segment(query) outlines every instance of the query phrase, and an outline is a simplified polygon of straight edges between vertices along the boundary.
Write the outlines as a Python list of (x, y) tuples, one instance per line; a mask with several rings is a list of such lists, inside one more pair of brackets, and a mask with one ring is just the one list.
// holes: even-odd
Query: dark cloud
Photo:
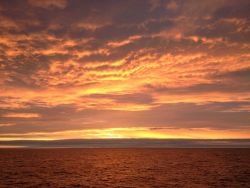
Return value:
[(242, 83), (243, 83), (250, 86), (250, 68), (245, 68), (247, 69), (242, 69), (234, 71), (232, 71), (215, 75), (215, 78), (223, 79), (227, 79), (232, 80), (236, 82), (240, 85)]
[(0, 141), (0, 146), (18, 146), (32, 148), (55, 148), (53, 147), (60, 148), (68, 148), (66, 147), (75, 148), (250, 148), (250, 139), (215, 139), (211, 140), (203, 139), (164, 139), (122, 139), (84, 139), (73, 139), (71, 140), (65, 140), (43, 141), (21, 141), (23, 140), (15, 141)]
[(247, 69), (242, 69), (234, 71), (228, 71), (224, 73), (217, 73), (210, 75), (210, 76), (212, 83), (196, 84), (190, 86), (178, 87), (172, 87), (161, 85), (157, 86), (151, 85), (146, 85), (145, 88), (152, 90), (156, 92), (161, 92), (169, 94), (187, 94), (208, 93), (216, 92), (227, 93), (248, 93), (250, 90), (250, 68), (245, 68)]
[[(42, 132), (57, 131), (77, 129), (85, 129), (105, 127), (156, 127), (160, 128), (169, 127), (173, 129), (184, 128), (207, 128), (223, 130), (245, 130), (249, 129), (250, 114), (250, 110), (241, 109), (241, 107), (250, 106), (250, 102), (213, 102), (206, 104), (182, 103), (165, 104), (148, 110), (138, 111), (114, 110), (106, 110), (88, 109), (80, 111), (73, 107), (72, 105), (60, 106), (54, 108), (29, 106), (29, 108), (16, 110), (5, 110), (1, 112), (1, 116), (7, 113), (36, 113), (42, 116), (39, 118), (18, 118), (18, 122), (16, 126), (0, 127), (1, 133), (9, 133)], [(7, 117), (0, 117), (2, 123), (16, 123), (17, 118)], [(131, 102), (131, 99), (125, 98), (126, 102)], [(125, 100), (120, 97), (119, 102)]]
[(248, 83), (238, 84), (237, 82), (237, 84), (229, 82), (224, 83), (222, 82), (217, 82), (219, 83), (205, 84), (196, 84), (196, 85), (180, 87), (176, 88), (164, 86), (158, 86), (146, 85), (146, 89), (147, 88), (153, 91), (168, 94), (173, 94), (171, 95), (178, 94), (182, 94), (182, 95), (206, 93), (218, 92), (223, 93), (248, 93), (249, 91), (249, 85)]
[(241, 0), (239, 1), (230, 1), (226, 4), (223, 6), (219, 8), (215, 11), (214, 16), (216, 19), (227, 18), (240, 18), (249, 19), (250, 17), (249, 11), (250, 5), (249, 1)]
[(117, 95), (111, 94), (98, 94), (86, 96), (88, 98), (97, 98), (103, 99), (108, 98), (106, 99), (111, 99), (119, 103), (124, 103), (141, 104), (150, 104), (154, 102), (154, 100), (151, 95), (143, 93), (135, 93), (131, 94), (115, 94)]

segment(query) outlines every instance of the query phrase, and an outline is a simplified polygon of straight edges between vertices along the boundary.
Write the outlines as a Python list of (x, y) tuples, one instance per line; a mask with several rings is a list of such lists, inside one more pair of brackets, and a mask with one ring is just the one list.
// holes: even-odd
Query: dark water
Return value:
[(0, 187), (51, 187), (55, 188), (60, 187), (191, 187), (250, 187), (250, 149), (0, 149)]

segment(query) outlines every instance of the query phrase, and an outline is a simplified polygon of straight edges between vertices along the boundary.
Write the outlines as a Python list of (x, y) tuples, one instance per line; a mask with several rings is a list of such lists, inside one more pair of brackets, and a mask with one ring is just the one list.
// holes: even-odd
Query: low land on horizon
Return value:
[(90, 148), (250, 148), (250, 139), (67, 139), (65, 140), (20, 140), (4, 141), (0, 141), (0, 148), (17, 148), (21, 147), (30, 148)]

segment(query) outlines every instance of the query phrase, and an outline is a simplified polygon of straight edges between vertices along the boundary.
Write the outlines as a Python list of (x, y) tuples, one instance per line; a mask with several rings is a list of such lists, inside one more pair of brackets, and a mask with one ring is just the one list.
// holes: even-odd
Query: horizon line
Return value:
[(113, 139), (107, 138), (109, 139), (74, 139), (52, 140), (18, 140), (4, 141), (0, 141), (0, 148), (43, 148), (250, 148), (250, 139), (172, 139), (174, 138), (168, 139), (153, 139), (131, 138), (133, 139), (125, 138), (127, 139), (119, 138), (111, 138)]

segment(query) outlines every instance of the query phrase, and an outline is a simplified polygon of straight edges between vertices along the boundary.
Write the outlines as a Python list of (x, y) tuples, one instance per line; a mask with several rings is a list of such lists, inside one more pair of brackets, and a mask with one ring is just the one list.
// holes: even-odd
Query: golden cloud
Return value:
[(40, 117), (40, 115), (35, 113), (9, 113), (2, 115), (2, 117), (13, 118), (36, 118)]

